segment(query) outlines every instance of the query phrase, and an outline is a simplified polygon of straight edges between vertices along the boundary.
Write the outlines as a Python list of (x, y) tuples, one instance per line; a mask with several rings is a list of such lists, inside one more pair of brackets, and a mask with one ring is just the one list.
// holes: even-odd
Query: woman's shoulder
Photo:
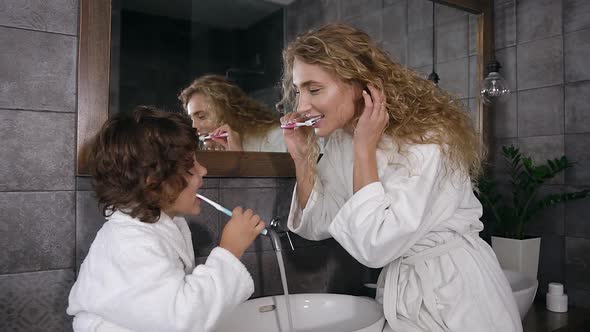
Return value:
[(435, 144), (422, 144), (414, 143), (402, 144), (396, 143), (391, 139), (382, 143), (377, 151), (377, 158), (378, 172), (381, 177), (387, 174), (404, 174), (407, 176), (413, 176), (422, 173), (427, 168), (441, 168), (441, 150), (439, 145)]
[(379, 146), (378, 153), (387, 156), (391, 162), (397, 162), (406, 161), (414, 163), (417, 162), (425, 162), (434, 158), (438, 158), (441, 154), (442, 149), (439, 144), (427, 143), (400, 142), (389, 136), (384, 138)]

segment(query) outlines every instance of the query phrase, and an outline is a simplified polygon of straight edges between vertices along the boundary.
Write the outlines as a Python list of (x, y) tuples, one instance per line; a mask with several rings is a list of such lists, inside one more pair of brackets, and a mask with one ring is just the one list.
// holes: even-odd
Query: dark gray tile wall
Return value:
[(105, 221), (102, 207), (99, 205), (94, 192), (86, 190), (77, 190), (76, 195), (76, 267), (79, 267), (87, 254), (91, 244), (95, 237), (97, 232), (101, 228)]
[(539, 263), (539, 270), (538, 274), (539, 286), (537, 293), (540, 298), (543, 298), (547, 291), (547, 285), (551, 282), (557, 282), (565, 284), (565, 251), (564, 236), (549, 233), (545, 233), (541, 235), (541, 245)]
[[(553, 135), (563, 134), (564, 127), (563, 96), (563, 86), (559, 85), (558, 86), (522, 91), (518, 92), (518, 137)], [(539, 113), (540, 109), (546, 110)]]
[(72, 331), (71, 323), (72, 319), (65, 311), (69, 291), (75, 279), (74, 270), (69, 269), (7, 275), (0, 275), (0, 331), (24, 331), (28, 332), (57, 331)]
[(564, 39), (565, 75), (565, 82), (575, 82), (590, 79), (590, 69), (587, 64), (587, 60), (590, 55), (590, 29), (587, 28), (566, 34)]
[(76, 36), (78, 31), (78, 0), (55, 0), (51, 1), (37, 0), (24, 0), (22, 1), (3, 1), (0, 12), (0, 25), (40, 31), (52, 32)]
[(2, 253), (0, 260), (0, 331), (71, 331), (71, 317), (66, 316), (67, 297), (75, 277), (76, 237), (75, 131), (78, 16), (78, 0), (7, 0), (0, 5), (0, 100), (0, 212), (0, 249)]
[(590, 105), (590, 83), (586, 81), (569, 84), (565, 86), (565, 132), (569, 134), (580, 133), (586, 133), (590, 132), (590, 113), (588, 110), (588, 105)]
[(545, 39), (537, 40), (517, 45), (517, 84), (518, 90), (522, 90), (549, 86), (563, 83), (563, 44), (562, 35)]
[(523, 43), (528, 41), (540, 39), (552, 36), (561, 35), (562, 31), (562, 1), (548, 0), (520, 0), (516, 2), (517, 28), (517, 33), (518, 43)]
[[(590, 54), (590, 2), (582, 0), (495, 0), (496, 55), (504, 67), (501, 72), (507, 80), (512, 91), (510, 101), (494, 109), (496, 145), (513, 142), (520, 146), (523, 152), (530, 154), (539, 162), (565, 155), (576, 164), (543, 188), (544, 192), (572, 191), (590, 188), (590, 150), (587, 143), (590, 139), (590, 128), (587, 103), (589, 93), (588, 82), (590, 75), (586, 60)], [(540, 286), (538, 296), (544, 296), (547, 282), (555, 281), (564, 282), (570, 294), (570, 304), (589, 307), (589, 301), (584, 297), (590, 290), (587, 280), (590, 273), (590, 259), (582, 254), (590, 242), (587, 207), (589, 199), (561, 205), (541, 212), (527, 229), (528, 234), (542, 236), (542, 245), (539, 272)]]
[(585, 290), (590, 289), (590, 270), (588, 267), (588, 263), (590, 260), (590, 239), (584, 238), (566, 236), (565, 240), (566, 254), (566, 283), (569, 288), (577, 288)]
[(74, 191), (33, 192), (0, 192), (0, 210), (2, 214), (0, 247), (3, 254), (0, 259), (0, 274), (72, 268), (74, 267), (75, 233)]
[(585, 28), (590, 27), (590, 2), (583, 0), (563, 0), (563, 16), (564, 32), (571, 32)]
[(494, 112), (493, 118), (494, 124), (494, 135), (497, 139), (500, 138), (504, 138), (517, 137), (517, 128), (518, 124), (517, 117), (518, 116), (517, 109), (517, 101), (518, 93), (514, 92), (511, 92), (507, 100), (503, 103), (496, 105)]
[(43, 32), (10, 27), (0, 26), (0, 43), (2, 47), (0, 51), (0, 69), (2, 73), (0, 95), (0, 108), (36, 110), (45, 110), (57, 112), (75, 112), (75, 103), (77, 38), (74, 36)]
[(26, 110), (14, 110), (0, 109), (0, 153), (3, 161), (0, 167), (0, 191), (42, 190), (74, 190), (75, 120), (75, 114), (71, 113), (42, 112)]
[(516, 0), (494, 0), (494, 16), (495, 14), (494, 30), (495, 46), (497, 50), (508, 46), (512, 46), (516, 44)]

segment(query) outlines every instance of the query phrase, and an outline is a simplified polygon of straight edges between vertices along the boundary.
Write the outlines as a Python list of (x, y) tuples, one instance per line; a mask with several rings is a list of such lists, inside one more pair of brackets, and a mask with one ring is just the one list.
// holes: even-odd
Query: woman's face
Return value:
[(195, 159), (193, 167), (188, 172), (185, 176), (187, 181), (187, 185), (180, 193), (174, 202), (169, 207), (162, 209), (171, 217), (179, 215), (198, 215), (201, 211), (201, 200), (196, 197), (196, 193), (203, 184), (203, 178), (207, 173), (206, 168), (199, 164)]
[(197, 130), (198, 134), (208, 134), (217, 128), (221, 125), (219, 116), (215, 111), (211, 99), (199, 93), (196, 93), (191, 96), (187, 105), (188, 113), (192, 120), (192, 126)]
[(324, 137), (330, 135), (334, 130), (347, 127), (354, 116), (358, 102), (361, 97), (361, 89), (351, 84), (346, 83), (334, 74), (317, 65), (305, 63), (296, 57), (293, 66), (293, 85), (297, 95), (298, 107), (297, 112), (310, 116), (324, 115), (324, 118), (314, 125), (315, 132), (317, 136)]

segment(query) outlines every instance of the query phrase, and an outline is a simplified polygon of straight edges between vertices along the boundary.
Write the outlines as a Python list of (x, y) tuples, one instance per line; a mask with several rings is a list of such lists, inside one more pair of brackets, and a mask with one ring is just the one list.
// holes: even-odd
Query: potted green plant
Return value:
[(538, 191), (545, 182), (574, 165), (564, 156), (557, 159), (549, 160), (537, 166), (531, 158), (522, 154), (519, 149), (513, 146), (508, 147), (502, 146), (502, 154), (508, 165), (507, 171), (508, 180), (506, 193), (499, 191), (500, 183), (489, 174), (485, 174), (478, 181), (476, 193), (484, 208), (487, 227), (492, 227), (492, 233), (498, 236), (492, 236), (492, 247), (502, 267), (507, 269), (519, 271), (536, 280), (538, 267), (540, 244), (540, 238), (525, 238), (525, 227), (539, 212), (548, 207), (568, 201), (584, 198), (590, 196), (590, 190), (557, 193), (542, 195)]

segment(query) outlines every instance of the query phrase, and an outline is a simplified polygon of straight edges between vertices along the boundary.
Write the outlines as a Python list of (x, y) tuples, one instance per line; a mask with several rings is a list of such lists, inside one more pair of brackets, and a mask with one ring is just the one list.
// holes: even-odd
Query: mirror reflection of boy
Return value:
[(141, 106), (131, 114), (121, 113), (109, 119), (91, 143), (87, 152), (90, 171), (99, 203), (105, 206), (104, 212), (107, 221), (98, 233), (80, 269), (78, 277), (70, 293), (67, 313), (75, 316), (73, 323), (74, 331), (210, 331), (223, 315), (250, 297), (254, 289), (252, 278), (239, 259), (266, 225), (252, 210), (234, 209), (233, 216), (223, 230), (219, 246), (212, 250), (205, 264), (196, 266), (190, 231), (183, 216), (200, 214), (202, 202), (194, 196), (203, 184), (203, 177), (208, 171), (195, 160), (196, 141), (190, 119), (182, 114), (161, 112)]

